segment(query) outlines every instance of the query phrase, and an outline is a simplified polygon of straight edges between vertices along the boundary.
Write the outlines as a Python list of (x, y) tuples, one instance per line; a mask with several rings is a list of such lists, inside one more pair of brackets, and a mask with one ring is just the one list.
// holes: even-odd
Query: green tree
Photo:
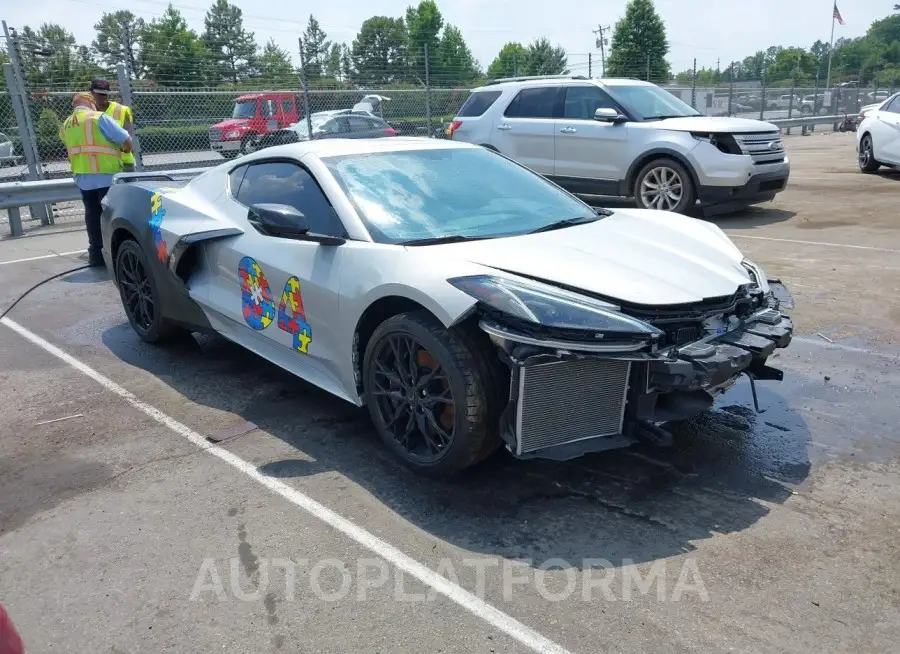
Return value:
[(669, 81), (671, 75), (670, 66), (666, 58), (669, 48), (665, 26), (652, 0), (629, 0), (624, 17), (616, 23), (612, 38), (606, 73), (612, 77), (639, 77), (657, 83), (664, 83)]
[(331, 44), (317, 19), (311, 14), (308, 23), (303, 35), (302, 40), (306, 74), (308, 79), (314, 79), (322, 76), (327, 66), (329, 54), (331, 50)]
[(290, 54), (275, 43), (274, 39), (270, 38), (263, 48), (262, 52), (258, 59), (259, 78), (266, 83), (277, 87), (288, 88), (297, 86), (299, 82), (299, 76), (292, 63)]
[(466, 85), (481, 75), (479, 67), (462, 35), (461, 31), (457, 27), (447, 24), (444, 29), (438, 47), (438, 73), (431, 75), (432, 84), (451, 87)]
[(355, 81), (364, 85), (386, 85), (405, 81), (407, 72), (407, 30), (403, 19), (383, 16), (375, 16), (364, 21), (350, 48)]
[(426, 76), (425, 69), (425, 53), (427, 48), (430, 75), (440, 74), (439, 65), (439, 54), (440, 34), (444, 24), (444, 20), (434, 0), (422, 0), (417, 7), (408, 7), (406, 11), (406, 26), (408, 34), (408, 59), (411, 73), (414, 79), (424, 81)]
[(526, 75), (557, 75), (568, 74), (568, 57), (565, 49), (559, 46), (552, 46), (549, 40), (544, 37), (529, 44), (526, 53)]
[(225, 0), (216, 0), (207, 12), (204, 23), (205, 29), (202, 38), (203, 45), (208, 55), (208, 74), (211, 82), (230, 81), (233, 85), (251, 76), (255, 62), (257, 47), (253, 33), (244, 29), (241, 9)]
[(43, 87), (86, 88), (91, 76), (104, 73), (94, 60), (88, 48), (77, 45), (75, 37), (62, 26), (51, 23), (45, 23), (36, 31), (26, 25), (18, 36), (23, 69), (27, 82), (33, 87)]
[(325, 62), (324, 71), (325, 76), (338, 80), (343, 79), (341, 57), (343, 44), (336, 42), (332, 42)]
[(488, 77), (494, 79), (517, 76), (525, 73), (527, 69), (527, 50), (521, 43), (515, 42), (508, 42), (503, 46), (498, 54), (488, 67), (487, 74)]
[(147, 24), (141, 34), (139, 59), (142, 67), (146, 72), (146, 77), (161, 86), (198, 86), (202, 81), (207, 68), (203, 65), (205, 52), (203, 44), (196, 33), (190, 29), (180, 12), (170, 4), (162, 16), (155, 18)]
[(121, 10), (110, 13), (103, 13), (100, 20), (93, 25), (96, 33), (92, 46), (100, 59), (111, 72), (120, 63), (124, 63), (134, 76), (140, 77), (141, 72), (138, 65), (138, 54), (139, 36), (145, 25), (145, 21), (127, 10)]

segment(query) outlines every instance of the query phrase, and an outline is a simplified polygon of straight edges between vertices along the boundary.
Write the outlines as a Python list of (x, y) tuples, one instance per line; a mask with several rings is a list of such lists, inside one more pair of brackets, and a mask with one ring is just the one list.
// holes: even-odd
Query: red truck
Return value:
[(294, 94), (289, 92), (263, 92), (243, 95), (236, 98), (231, 118), (213, 125), (209, 129), (210, 148), (227, 159), (253, 151), (255, 138), (273, 131), (287, 127), (298, 122), (300, 118), (297, 100)]
[[(231, 118), (212, 125), (209, 130), (210, 148), (228, 159), (254, 151), (256, 147), (256, 139), (261, 136), (294, 125), (306, 116), (301, 114), (302, 99), (298, 104), (298, 96), (290, 92), (261, 92), (242, 95), (236, 98)], [(377, 94), (367, 94), (350, 109), (344, 111), (379, 113), (382, 102), (391, 99)]]

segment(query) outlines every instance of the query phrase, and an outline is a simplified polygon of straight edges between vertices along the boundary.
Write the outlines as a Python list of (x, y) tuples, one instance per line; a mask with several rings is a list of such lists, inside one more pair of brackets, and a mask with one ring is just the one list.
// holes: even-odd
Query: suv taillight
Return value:
[(462, 125), (462, 121), (458, 120), (453, 120), (449, 126), (446, 131), (446, 136), (451, 139), (452, 139), (455, 131)]
[(391, 127), (389, 126), (384, 129), (384, 133), (387, 135), (392, 136), (396, 136), (396, 131)]

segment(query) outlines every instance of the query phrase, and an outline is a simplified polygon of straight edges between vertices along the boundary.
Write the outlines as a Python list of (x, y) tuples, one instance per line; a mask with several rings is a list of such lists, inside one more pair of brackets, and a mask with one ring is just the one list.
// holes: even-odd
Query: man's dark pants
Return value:
[(93, 265), (103, 265), (102, 252), (102, 237), (100, 223), (102, 208), (101, 202), (109, 189), (107, 186), (103, 188), (81, 191), (82, 198), (85, 210), (85, 221), (89, 244), (88, 250), (89, 262)]

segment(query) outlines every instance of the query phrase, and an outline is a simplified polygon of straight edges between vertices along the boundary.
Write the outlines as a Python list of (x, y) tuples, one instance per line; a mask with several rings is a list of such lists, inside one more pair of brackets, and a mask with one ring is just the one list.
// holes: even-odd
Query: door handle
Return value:
[(510, 130), (512, 127), (510, 125), (506, 124), (502, 124), (496, 127), (499, 130)]
[(560, 130), (561, 133), (575, 133), (577, 132), (576, 128), (572, 127), (565, 127), (561, 129)]

